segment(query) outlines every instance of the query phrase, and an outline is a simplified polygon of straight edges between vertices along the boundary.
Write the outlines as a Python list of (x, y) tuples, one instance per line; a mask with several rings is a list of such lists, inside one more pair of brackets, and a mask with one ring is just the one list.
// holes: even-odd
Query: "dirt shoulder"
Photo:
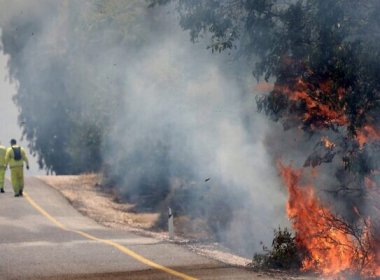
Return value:
[[(100, 175), (96, 174), (86, 174), (78, 176), (37, 176), (37, 178), (59, 191), (76, 209), (84, 215), (107, 227), (129, 230), (145, 236), (153, 237), (158, 239), (180, 244), (199, 254), (215, 259), (227, 264), (236, 266), (247, 267), (251, 260), (235, 255), (227, 249), (216, 243), (203, 242), (187, 239), (182, 236), (178, 236), (173, 240), (169, 240), (167, 232), (160, 232), (152, 229), (159, 218), (160, 213), (138, 213), (134, 212), (134, 205), (126, 203), (119, 203), (115, 193), (102, 187), (101, 183), (102, 179)], [(270, 275), (275, 279), (312, 279), (303, 277), (286, 275), (283, 273), (275, 273)], [(174, 222), (176, 227), (176, 220)]]
[(137, 213), (133, 211), (135, 205), (126, 203), (118, 203), (116, 194), (109, 190), (105, 189), (101, 186), (102, 179), (100, 175), (94, 174), (85, 174), (87, 175), (73, 176), (69, 175), (63, 176), (37, 176), (37, 178), (59, 191), (78, 211), (103, 225), (114, 228), (124, 229), (148, 236), (154, 237), (159, 239), (181, 244), (198, 253), (221, 261), (228, 264), (241, 266), (245, 266), (249, 264), (251, 260), (234, 255), (225, 248), (223, 248), (216, 243), (197, 242), (178, 235), (174, 240), (169, 240), (168, 233), (155, 230), (152, 229), (159, 218), (160, 213)]
[(36, 177), (61, 192), (77, 210), (83, 214), (104, 225), (112, 227), (123, 227), (146, 230), (151, 228), (155, 223), (159, 217), (159, 213), (133, 213), (132, 209), (134, 205), (126, 203), (118, 203), (115, 194), (102, 188), (100, 183), (101, 179), (100, 175), (94, 174), (85, 174), (87, 175), (73, 176), (38, 176)]

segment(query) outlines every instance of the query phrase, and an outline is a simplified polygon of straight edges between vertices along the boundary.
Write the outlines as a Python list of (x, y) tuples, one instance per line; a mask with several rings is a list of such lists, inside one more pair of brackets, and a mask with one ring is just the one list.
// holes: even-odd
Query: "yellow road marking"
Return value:
[(85, 232), (77, 230), (73, 230), (68, 228), (57, 220), (52, 216), (45, 210), (34, 201), (28, 194), (24, 192), (25, 197), (30, 204), (39, 212), (48, 219), (55, 225), (63, 230), (76, 233), (88, 239), (100, 242), (111, 246), (126, 254), (142, 263), (154, 268), (160, 270), (177, 277), (182, 279), (189, 280), (195, 280), (197, 279), (185, 274), (169, 268), (156, 263), (131, 250), (126, 247), (111, 240), (104, 239), (98, 238)]

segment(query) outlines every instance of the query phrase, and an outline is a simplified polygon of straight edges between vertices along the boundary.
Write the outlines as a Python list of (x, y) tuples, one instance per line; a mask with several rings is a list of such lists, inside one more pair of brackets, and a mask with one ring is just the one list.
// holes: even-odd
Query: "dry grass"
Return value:
[[(101, 185), (102, 179), (100, 175), (96, 174), (86, 174), (78, 176), (40, 176), (36, 177), (62, 193), (65, 198), (81, 213), (106, 226), (137, 231), (142, 234), (154, 237), (163, 240), (168, 240), (168, 236), (167, 232), (158, 233), (151, 230), (158, 221), (159, 217), (159, 213), (136, 213), (131, 211), (135, 206), (127, 203), (118, 203), (117, 195), (108, 189), (104, 189)], [(174, 222), (177, 235), (174, 242), (187, 246), (191, 250), (197, 253), (232, 265), (245, 266), (251, 261), (237, 256), (223, 250), (214, 243), (209, 244), (201, 242), (200, 244), (190, 241), (193, 237), (197, 240), (207, 240), (209, 237), (204, 229), (207, 226), (203, 220), (190, 221), (188, 217), (184, 216), (180, 216), (175, 218)]]
[[(100, 175), (96, 174), (85, 174), (78, 176), (38, 176), (37, 178), (59, 191), (78, 211), (103, 225), (115, 228), (132, 230), (141, 234), (154, 237), (163, 240), (168, 240), (168, 236), (166, 232), (157, 233), (151, 230), (158, 221), (160, 213), (137, 213), (133, 212), (134, 205), (126, 203), (118, 203), (117, 195), (111, 191), (101, 186), (102, 179)], [(251, 261), (251, 260), (237, 256), (225, 248), (216, 243), (210, 242), (191, 242), (192, 237), (196, 240), (208, 239), (208, 231), (203, 230), (208, 227), (203, 220), (190, 221), (188, 217), (184, 216), (179, 216), (174, 220), (177, 236), (174, 242), (185, 246), (198, 254), (232, 265), (241, 266), (246, 267)], [(261, 276), (266, 275), (270, 275), (272, 279), (316, 279), (307, 277), (293, 276), (283, 272), (270, 274), (263, 272)], [(181, 238), (184, 234), (187, 238)]]
[(61, 192), (78, 211), (100, 223), (110, 226), (129, 226), (134, 228), (147, 229), (152, 228), (159, 218), (159, 213), (136, 213), (130, 212), (134, 205), (126, 203), (117, 203), (116, 194), (103, 188), (100, 183), (102, 180), (101, 176), (97, 174), (86, 174), (78, 176), (38, 176), (39, 179)]

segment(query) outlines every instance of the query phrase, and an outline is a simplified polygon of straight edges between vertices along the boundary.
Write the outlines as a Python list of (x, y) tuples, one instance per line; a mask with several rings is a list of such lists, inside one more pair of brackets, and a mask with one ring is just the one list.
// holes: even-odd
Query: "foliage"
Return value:
[[(281, 122), (285, 130), (303, 130), (306, 139), (314, 141), (314, 149), (305, 150), (305, 166), (315, 166), (330, 163), (334, 161), (341, 164), (334, 166), (336, 183), (333, 187), (335, 195), (347, 197), (352, 210), (352, 203), (365, 213), (361, 205), (366, 192), (364, 181), (373, 177), (374, 171), (380, 168), (378, 143), (380, 139), (380, 102), (380, 53), (379, 49), (380, 27), (379, 13), (380, 5), (378, 1), (327, 0), (323, 1), (311, 0), (284, 1), (280, 0), (246, 0), (203, 1), (179, 0), (175, 2), (181, 17), (181, 26), (190, 33), (193, 42), (203, 38), (209, 41), (209, 48), (213, 51), (228, 51), (236, 57), (244, 57), (251, 65), (253, 75), (258, 79), (273, 82), (273, 89), (267, 94), (257, 96), (258, 111), (263, 112), (275, 121)], [(326, 136), (334, 143), (334, 147), (320, 148), (319, 142)], [(151, 0), (152, 4), (163, 2)]]
[[(380, 23), (377, 16), (378, 1), (368, 1), (364, 4), (349, 0), (341, 1), (320, 1), (310, 0), (290, 1), (266, 0), (244, 1), (239, 0), (223, 1), (200, 1), (196, 3), (186, 0), (178, 0), (178, 8), (182, 15), (181, 24), (183, 28), (190, 31), (191, 37), (194, 41), (204, 36), (210, 40), (209, 46), (214, 52), (238, 48), (238, 54), (254, 58), (253, 73), (256, 78), (264, 77), (267, 81), (270, 77), (276, 78), (274, 90), (268, 95), (260, 96), (257, 101), (259, 110), (263, 111), (275, 120), (281, 120), (286, 128), (299, 127), (308, 132), (313, 132), (318, 129), (335, 129), (339, 126), (345, 126), (349, 137), (354, 137), (359, 129), (368, 123), (377, 123), (378, 117), (379, 82), (378, 78), (380, 72), (379, 63), (380, 55), (376, 38), (379, 38)], [(287, 91), (306, 91), (307, 97), (293, 100)], [(305, 110), (311, 110), (307, 105), (308, 100), (315, 102), (311, 118), (305, 118)], [(338, 113), (334, 118), (322, 114), (325, 107)], [(340, 122), (338, 117), (345, 118), (346, 122)]]
[[(116, 70), (126, 64), (120, 58), (123, 54), (123, 48), (141, 43), (144, 38), (137, 22), (145, 11), (145, 4), (140, 1), (112, 1), (84, 1), (77, 3), (70, 1), (48, 2), (35, 13), (18, 13), (7, 23), (2, 24), (2, 39), (3, 51), (10, 56), (9, 65), (10, 77), (18, 82), (18, 88), (14, 100), (20, 110), (19, 121), (23, 131), (23, 136), (28, 140), (30, 150), (37, 156), (40, 167), (57, 174), (75, 174), (88, 171), (99, 171), (103, 163), (104, 137), (109, 132), (112, 121), (121, 114), (121, 102), (123, 73)], [(120, 46), (120, 50), (115, 50), (103, 60), (97, 59), (115, 45)]]
[[(301, 149), (304, 157), (304, 167), (319, 167), (326, 173), (319, 179), (324, 180), (321, 184), (328, 184), (326, 195), (331, 199), (339, 202), (338, 210), (343, 222), (350, 226), (355, 225), (359, 219), (355, 211), (362, 213), (373, 222), (375, 235), (380, 231), (376, 203), (367, 203), (378, 190), (380, 163), (380, 124), (379, 120), (380, 112), (380, 42), (380, 2), (375, 0), (360, 1), (346, 0), (296, 0), (292, 1), (274, 0), (238, 0), (206, 1), (176, 0), (176, 4), (181, 17), (181, 26), (190, 32), (191, 40), (195, 42), (200, 39), (208, 40), (209, 48), (214, 52), (226, 51), (237, 57), (243, 57), (250, 63), (253, 75), (258, 81), (262, 79), (273, 84), (273, 88), (269, 93), (257, 96), (257, 108), (273, 120), (282, 124), (285, 130), (297, 131), (297, 139), (301, 139), (296, 148)], [(257, 256), (257, 260), (268, 264), (269, 260), (276, 260), (277, 255), (269, 254), (267, 258)], [(285, 153), (289, 153), (285, 140), (281, 145)], [(306, 147), (304, 141), (315, 141)], [(152, 4), (166, 2), (151, 0)], [(283, 251), (274, 250), (281, 256)], [(309, 180), (319, 181), (314, 177)]]
[(276, 230), (274, 230), (274, 235), (271, 250), (264, 246), (263, 248), (264, 252), (263, 254), (254, 254), (252, 265), (256, 268), (265, 269), (299, 269), (301, 266), (301, 250), (297, 247), (296, 240), (292, 233), (286, 228), (283, 229), (279, 228)]

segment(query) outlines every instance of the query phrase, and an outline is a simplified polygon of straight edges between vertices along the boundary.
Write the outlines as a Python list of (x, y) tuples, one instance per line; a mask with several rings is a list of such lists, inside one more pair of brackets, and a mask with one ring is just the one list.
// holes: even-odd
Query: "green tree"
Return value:
[[(328, 182), (332, 185), (328, 192), (331, 196), (345, 206), (341, 214), (349, 225), (353, 227), (360, 216), (358, 212), (372, 218), (374, 227), (374, 237), (379, 233), (376, 205), (367, 199), (375, 194), (379, 186), (377, 184), (375, 192), (368, 187), (368, 181), (378, 181), (380, 146), (380, 78), (380, 47), (379, 43), (380, 31), (380, 2), (375, 0), (360, 1), (344, 0), (296, 0), (292, 1), (276, 0), (243, 0), (205, 1), (177, 0), (175, 3), (180, 14), (182, 27), (190, 32), (191, 40), (195, 42), (202, 39), (209, 40), (208, 45), (212, 52), (228, 51), (237, 58), (242, 57), (250, 63), (253, 75), (258, 80), (262, 79), (273, 82), (273, 89), (268, 93), (257, 97), (258, 110), (263, 112), (276, 122), (280, 122), (286, 130), (305, 132), (302, 141), (315, 141), (306, 148), (302, 148), (302, 143), (297, 144), (297, 149), (305, 149), (304, 167), (331, 165), (325, 176), (332, 176)], [(163, 4), (172, 1), (152, 0), (150, 5)]]
[[(28, 140), (30, 150), (37, 156), (40, 167), (57, 174), (74, 174), (87, 171), (96, 171), (101, 168), (103, 159), (104, 137), (109, 131), (112, 121), (123, 113), (120, 100), (123, 93), (123, 68), (126, 67), (125, 52), (127, 48), (140, 44), (145, 39), (139, 23), (146, 13), (146, 4), (140, 1), (128, 1), (112, 0), (110, 1), (82, 1), (78, 3), (71, 1), (62, 1), (58, 2), (44, 1), (38, 10), (27, 13), (17, 13), (8, 20), (1, 20), (3, 52), (10, 55), (9, 66), (10, 77), (17, 82), (18, 88), (14, 101), (20, 110), (19, 121), (23, 131), (23, 136)], [(10, 10), (20, 8), (16, 3)], [(6, 6), (5, 2), (0, 6)]]
[[(177, 0), (177, 7), (181, 15), (181, 24), (184, 29), (190, 31), (191, 40), (196, 41), (202, 38), (209, 40), (209, 47), (213, 52), (230, 51), (237, 57), (241, 56), (251, 63), (253, 75), (257, 78), (274, 81), (273, 91), (257, 98), (258, 108), (274, 120), (282, 123), (285, 129), (301, 129), (308, 135), (328, 135), (334, 139), (334, 151), (326, 157), (319, 155), (305, 160), (305, 165), (318, 165), (324, 162), (331, 162), (337, 155), (345, 164), (344, 176), (337, 177), (352, 177), (351, 185), (356, 189), (358, 184), (363, 185), (364, 178), (370, 174), (371, 170), (378, 169), (377, 156), (368, 154), (368, 149), (377, 151), (376, 141), (370, 142), (363, 148), (363, 137), (370, 135), (370, 130), (379, 131), (380, 70), (380, 56), (378, 39), (380, 35), (379, 2), (374, 0), (362, 2), (348, 0), (332, 1), (301, 0), (297, 1), (263, 0), (199, 1)], [(166, 3), (170, 1), (153, 1), (151, 5)]]

